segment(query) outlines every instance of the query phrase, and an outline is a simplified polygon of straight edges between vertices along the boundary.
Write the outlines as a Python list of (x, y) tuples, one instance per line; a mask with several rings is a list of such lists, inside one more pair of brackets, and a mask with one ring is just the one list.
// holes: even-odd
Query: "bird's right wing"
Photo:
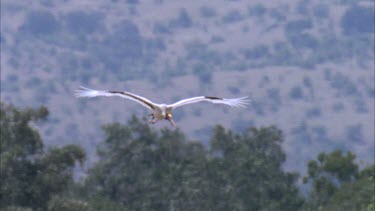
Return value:
[(97, 90), (86, 88), (81, 86), (80, 89), (76, 90), (75, 95), (76, 97), (83, 98), (90, 98), (100, 96), (106, 96), (108, 97), (113, 96), (117, 96), (131, 100), (132, 100), (152, 110), (154, 109), (157, 104), (156, 104), (149, 100), (145, 98), (135, 94), (129, 92), (123, 91), (107, 91)]
[(213, 103), (218, 104), (224, 104), (228, 105), (232, 107), (246, 107), (246, 106), (250, 100), (246, 100), (247, 97), (235, 98), (231, 99), (215, 97), (201, 96), (197, 97), (194, 97), (186, 99), (181, 100), (175, 103), (169, 105), (167, 106), (173, 109), (187, 104), (189, 104), (196, 103), (204, 101)]

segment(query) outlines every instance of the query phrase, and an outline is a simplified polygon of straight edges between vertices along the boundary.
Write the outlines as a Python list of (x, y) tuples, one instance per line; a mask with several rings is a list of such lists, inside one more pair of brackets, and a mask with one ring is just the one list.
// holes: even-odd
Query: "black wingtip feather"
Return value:
[(221, 100), (224, 98), (215, 97), (209, 96), (205, 96), (205, 98), (213, 100)]

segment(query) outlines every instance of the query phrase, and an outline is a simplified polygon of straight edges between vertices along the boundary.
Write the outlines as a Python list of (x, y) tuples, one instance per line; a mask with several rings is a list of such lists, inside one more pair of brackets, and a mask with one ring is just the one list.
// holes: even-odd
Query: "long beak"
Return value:
[(172, 126), (176, 128), (176, 126), (172, 118), (168, 118), (168, 119), (172, 125)]

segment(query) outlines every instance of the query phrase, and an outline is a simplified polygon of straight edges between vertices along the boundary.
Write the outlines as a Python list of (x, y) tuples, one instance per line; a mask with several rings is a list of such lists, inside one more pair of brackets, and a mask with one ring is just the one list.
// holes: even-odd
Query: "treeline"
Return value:
[(98, 161), (87, 171), (87, 177), (81, 181), (74, 181), (73, 171), (77, 164), (83, 164), (85, 159), (85, 151), (77, 145), (46, 148), (38, 132), (32, 124), (45, 119), (49, 111), (43, 107), (36, 109), (20, 109), (10, 105), (1, 104), (0, 114), (1, 138), (1, 167), (0, 210), (13, 210), (364, 210), (369, 211), (375, 209), (374, 194), (375, 176), (374, 165), (368, 166), (360, 170), (353, 153), (338, 150), (330, 153), (320, 153), (316, 159), (307, 162), (307, 172), (302, 181), (310, 185), (307, 194), (303, 194), (298, 185), (299, 175), (292, 172), (287, 172), (282, 168), (287, 156), (280, 146), (284, 139), (281, 131), (274, 127), (249, 128), (242, 133), (237, 133), (221, 126), (216, 126), (208, 146), (204, 146), (198, 141), (189, 141), (181, 131), (165, 129), (156, 131), (146, 123), (134, 117), (125, 125), (114, 123), (103, 126), (105, 140), (97, 147)]

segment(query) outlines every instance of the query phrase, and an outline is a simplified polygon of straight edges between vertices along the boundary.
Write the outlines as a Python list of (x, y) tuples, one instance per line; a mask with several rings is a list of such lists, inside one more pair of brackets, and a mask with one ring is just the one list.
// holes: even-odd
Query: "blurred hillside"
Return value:
[[(366, 164), (374, 161), (374, 102), (375, 96), (374, 73), (374, 1), (361, 1), (339, 0), (326, 2), (302, 0), (276, 1), (188, 1), (155, 0), (151, 1), (128, 0), (96, 1), (42, 0), (33, 2), (4, 0), (1, 4), (1, 101), (23, 106), (34, 106), (45, 105), (52, 111), (47, 124), (38, 124), (48, 145), (60, 145), (70, 143), (78, 143), (85, 147), (92, 160), (95, 153), (95, 147), (103, 137), (101, 126), (116, 121), (124, 123), (133, 113), (141, 117), (148, 115), (147, 111), (132, 102), (121, 99), (75, 99), (72, 92), (81, 85), (97, 89), (123, 89), (142, 95), (156, 102), (172, 102), (178, 99), (202, 94), (235, 97), (249, 95), (254, 102), (246, 109), (235, 109), (207, 104), (194, 105), (176, 110), (174, 116), (177, 125), (193, 139), (208, 140), (211, 136), (213, 125), (220, 124), (238, 131), (251, 126), (275, 125), (285, 132), (286, 140), (283, 146), (288, 156), (286, 167), (299, 170), (320, 151), (334, 149), (351, 150)], [(169, 127), (166, 121), (155, 126), (156, 128)]]

